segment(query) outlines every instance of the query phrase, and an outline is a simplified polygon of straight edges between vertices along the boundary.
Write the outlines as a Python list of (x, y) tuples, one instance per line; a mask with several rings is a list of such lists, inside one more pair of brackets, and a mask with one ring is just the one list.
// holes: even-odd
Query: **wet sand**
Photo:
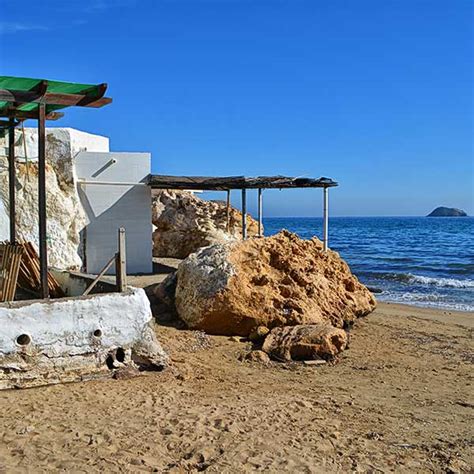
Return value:
[(248, 343), (157, 325), (158, 337), (172, 357), (172, 367), (164, 372), (149, 373), (130, 380), (109, 380), (0, 392), (0, 411), (2, 422), (0, 450), (0, 472), (32, 472), (55, 471), (84, 472), (182, 472), (204, 470), (211, 472), (333, 472), (337, 471), (384, 472), (467, 472), (474, 464), (473, 445), (474, 390), (472, 385), (474, 354), (473, 342), (474, 314), (438, 311), (391, 304), (380, 304), (376, 311), (356, 324), (351, 333), (351, 346), (334, 365), (313, 366), (274, 363), (268, 366), (239, 361), (238, 357), (248, 349)]

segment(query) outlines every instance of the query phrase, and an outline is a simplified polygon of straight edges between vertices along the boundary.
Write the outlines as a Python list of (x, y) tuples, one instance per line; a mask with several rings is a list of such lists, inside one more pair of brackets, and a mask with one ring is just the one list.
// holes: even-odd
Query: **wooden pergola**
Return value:
[(242, 236), (245, 241), (247, 237), (247, 198), (246, 193), (247, 189), (258, 189), (258, 235), (263, 236), (263, 197), (262, 190), (267, 189), (323, 188), (323, 251), (328, 250), (329, 234), (329, 209), (328, 192), (329, 188), (338, 186), (337, 182), (328, 177), (313, 178), (303, 177), (269, 176), (248, 177), (244, 176), (211, 177), (199, 176), (182, 176), (150, 175), (146, 183), (153, 189), (197, 190), (210, 191), (227, 191), (227, 197), (226, 205), (227, 211), (227, 223), (229, 227), (230, 199), (231, 190), (241, 190), (242, 216)]
[(39, 244), (41, 284), (41, 295), (44, 299), (49, 297), (48, 282), (46, 188), (46, 156), (45, 151), (46, 139), (45, 120), (56, 120), (62, 117), (63, 113), (57, 111), (68, 107), (75, 106), (99, 108), (112, 102), (111, 98), (105, 97), (107, 84), (94, 85), (5, 76), (0, 76), (0, 129), (8, 130), (9, 193), (10, 244), (16, 243), (15, 166), (15, 150), (14, 146), (15, 128), (24, 121), (28, 119), (37, 120), (38, 128), (38, 190)]

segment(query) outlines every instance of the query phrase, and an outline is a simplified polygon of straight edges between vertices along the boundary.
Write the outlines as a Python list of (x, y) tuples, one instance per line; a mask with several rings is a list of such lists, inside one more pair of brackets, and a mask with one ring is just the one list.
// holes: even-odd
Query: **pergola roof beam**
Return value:
[(107, 97), (103, 97), (105, 90), (103, 92), (101, 97), (93, 96), (86, 94), (71, 94), (46, 92), (41, 95), (37, 92), (33, 91), (24, 91), (0, 89), (0, 101), (20, 104), (37, 103), (49, 105), (74, 106), (79, 106), (99, 108), (112, 102), (112, 99)]
[[(14, 109), (2, 109), (0, 112), (0, 116), (14, 118), (18, 120), (37, 119), (38, 117), (38, 111), (25, 111)], [(60, 112), (50, 112), (45, 116), (46, 120), (57, 120), (63, 117), (65, 115)]]
[(81, 106), (100, 107), (109, 103), (113, 100), (109, 98), (105, 98), (108, 102), (103, 104), (99, 106), (89, 105), (91, 104), (100, 102), (100, 100), (104, 98), (108, 86), (106, 83), (102, 83), (87, 91), (84, 91), (84, 98), (76, 105)]

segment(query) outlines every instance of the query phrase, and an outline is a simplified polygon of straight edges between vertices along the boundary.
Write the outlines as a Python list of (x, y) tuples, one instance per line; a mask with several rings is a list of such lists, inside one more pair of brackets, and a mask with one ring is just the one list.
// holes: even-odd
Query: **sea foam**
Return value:
[(460, 279), (437, 277), (438, 278), (417, 275), (411, 274), (407, 274), (408, 278), (407, 280), (409, 283), (413, 283), (425, 285), (430, 285), (442, 287), (463, 288), (474, 288), (474, 280), (464, 279)]

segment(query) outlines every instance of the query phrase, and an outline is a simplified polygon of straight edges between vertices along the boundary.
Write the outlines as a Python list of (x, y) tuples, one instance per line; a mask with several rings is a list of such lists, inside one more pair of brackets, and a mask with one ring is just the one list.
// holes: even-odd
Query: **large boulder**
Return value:
[(280, 326), (328, 323), (339, 328), (347, 327), (358, 317), (368, 314), (375, 308), (376, 302), (371, 292), (353, 276), (348, 266), (335, 251), (324, 252), (322, 242), (316, 238), (304, 240), (286, 230), (274, 236), (213, 245), (202, 249), (188, 257), (178, 266), (175, 300), (176, 309), (180, 317), (190, 328), (203, 330), (211, 334), (248, 336), (256, 326), (264, 326), (271, 329)]
[(331, 359), (341, 352), (347, 347), (348, 341), (348, 334), (342, 329), (333, 327), (331, 324), (325, 323), (320, 324), (290, 326), (274, 328), (266, 338), (262, 347), (263, 351), (275, 359), (283, 361), (298, 360)]
[[(206, 201), (187, 191), (160, 190), (154, 192), (152, 207), (152, 220), (156, 229), (153, 234), (153, 256), (158, 257), (164, 257), (185, 258), (190, 254), (205, 246), (241, 239), (242, 225), (242, 214), (234, 208), (230, 208), (229, 228), (227, 228), (226, 202), (218, 201)], [(248, 215), (247, 220), (247, 229), (249, 237), (258, 234), (258, 223)]]

